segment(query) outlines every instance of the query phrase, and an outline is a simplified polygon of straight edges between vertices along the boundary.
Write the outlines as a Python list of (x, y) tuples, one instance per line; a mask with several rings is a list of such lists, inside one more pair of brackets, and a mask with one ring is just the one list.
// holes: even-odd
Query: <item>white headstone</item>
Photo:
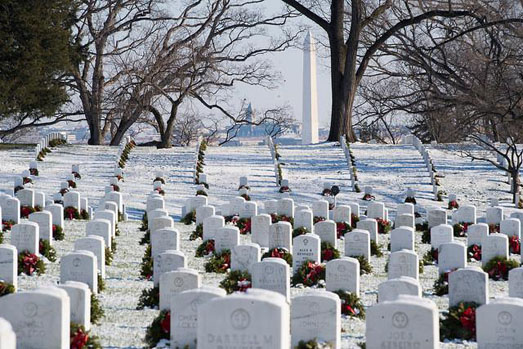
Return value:
[(155, 209), (165, 209), (165, 202), (163, 198), (154, 196), (155, 197), (149, 197), (146, 204), (146, 211), (149, 212)]
[(388, 279), (393, 279), (398, 278), (402, 276), (406, 276), (411, 277), (418, 280), (419, 272), (419, 264), (418, 255), (414, 251), (408, 250), (402, 250), (390, 254), (388, 265)]
[(174, 295), (171, 299), (171, 342), (171, 348), (185, 348), (196, 349), (196, 344), (198, 321), (198, 315), (197, 311), (199, 306), (217, 297), (223, 297), (227, 294), (223, 289), (209, 286), (202, 286), (202, 287), (181, 292)]
[(403, 249), (414, 250), (414, 230), (409, 227), (403, 226), (392, 230), (390, 234), (391, 247), (390, 251), (393, 252), (399, 251)]
[(197, 270), (186, 268), (179, 268), (173, 271), (164, 272), (160, 278), (160, 302), (159, 306), (160, 310), (170, 310), (171, 302), (174, 295), (187, 290), (198, 288), (201, 286), (201, 277)]
[(294, 222), (294, 228), (302, 228), (300, 227), (306, 228), (309, 233), (313, 233), (313, 212), (310, 210), (301, 210), (296, 212), (295, 211)]
[(372, 218), (379, 218), (384, 219), (385, 217), (385, 207), (383, 203), (381, 202), (373, 202), (368, 205), (367, 210), (367, 217)]
[(80, 193), (79, 193), (75, 191), (70, 191), (63, 196), (64, 208), (71, 207), (73, 207), (80, 211)]
[(290, 198), (283, 198), (277, 201), (277, 214), (282, 215), (290, 217), (294, 217), (294, 201)]
[(521, 331), (521, 324), (523, 321), (523, 300), (519, 298), (497, 298), (492, 300), (487, 304), (483, 305), (476, 310), (476, 328), (478, 348), (517, 348), (521, 346), (523, 342), (523, 331)]
[(318, 222), (314, 226), (314, 233), (318, 235), (322, 242), (327, 242), (331, 244), (335, 248), (337, 248), (337, 227), (335, 222), (331, 220), (327, 220)]
[(308, 341), (314, 339), (321, 342), (327, 342), (337, 349), (341, 347), (341, 302), (338, 296), (332, 292), (317, 290), (310, 290), (305, 293), (293, 298), (291, 304), (291, 330), (292, 346), (294, 347), (298, 345), (300, 341)]
[(11, 323), (17, 338), (16, 342), (18, 348), (61, 349), (66, 349), (70, 347), (70, 302), (66, 291), (60, 289), (55, 287), (43, 287), (37, 289), (10, 294), (0, 298), (0, 316)]
[(415, 227), (415, 216), (411, 214), (402, 214), (398, 216), (397, 215), (395, 223), (395, 227), (399, 228), (400, 227), (408, 227), (412, 229), (416, 228)]
[(247, 243), (233, 247), (231, 254), (231, 270), (239, 270), (251, 272), (250, 271), (253, 264), (259, 262), (261, 257), (261, 253), (260, 246), (255, 243)]
[(264, 213), (269, 214), (276, 214), (278, 210), (278, 201), (276, 200), (268, 200), (264, 202)]
[(376, 242), (377, 244), (378, 240), (378, 228), (377, 221), (374, 219), (367, 218), (369, 219), (365, 219), (358, 221), (356, 225), (358, 230), (359, 229), (368, 231), (370, 235), (370, 239)]
[(215, 244), (215, 249), (216, 253), (220, 253), (226, 250), (231, 251), (235, 246), (239, 245), (240, 237), (239, 229), (234, 226), (227, 225), (227, 226), (217, 229), (214, 236)]
[(464, 205), (454, 212), (452, 218), (453, 224), (460, 223), (464, 223), (475, 224), (477, 220), (476, 215), (476, 207), (471, 205)]
[(481, 305), (487, 303), (489, 298), (488, 281), (488, 274), (478, 267), (464, 267), (450, 273), (448, 278), (449, 300), (449, 306), (452, 307), (457, 305), (461, 302), (474, 302)]
[(421, 287), (419, 281), (413, 278), (405, 276), (398, 277), (400, 278), (391, 279), (381, 282), (378, 286), (378, 302), (392, 301), (397, 299), (401, 295), (409, 295), (414, 296), (421, 297)]
[(495, 224), (493, 225), (499, 224), (504, 218), (504, 213), (503, 208), (498, 206), (499, 207), (490, 207), (486, 209), (486, 223), (490, 225), (491, 224)]
[(16, 197), (20, 200), (20, 204), (21, 206), (25, 206), (34, 207), (35, 205), (35, 191), (32, 189), (21, 189), (16, 193)]
[(430, 229), (431, 228), (439, 225), (446, 224), (447, 224), (447, 211), (442, 209), (432, 209), (427, 212), (428, 225)]
[(482, 241), (482, 266), (486, 265), (492, 258), (497, 257), (508, 258), (509, 254), (509, 250), (508, 237), (503, 234), (492, 234), (485, 237)]
[(6, 320), (2, 318), (0, 318), (0, 347), (4, 349), (16, 349), (16, 335), (10, 323)]
[(345, 256), (352, 257), (362, 256), (368, 260), (370, 260), (370, 235), (368, 231), (359, 229), (355, 229), (345, 234)]
[(258, 210), (257, 203), (255, 202), (250, 201), (246, 201), (243, 206), (239, 213), (241, 218), (250, 218), (257, 215), (258, 214)]
[(349, 257), (340, 257), (342, 258), (332, 260), (326, 263), (326, 289), (329, 291), (336, 291), (341, 290), (353, 293), (359, 296), (360, 263), (357, 259)]
[(439, 348), (439, 315), (437, 306), (430, 300), (416, 296), (400, 295), (396, 300), (381, 302), (368, 309), (366, 317), (366, 344), (368, 348), (386, 348), (390, 347), (421, 348)]
[(73, 323), (84, 326), (87, 331), (90, 330), (91, 324), (91, 292), (88, 285), (82, 282), (68, 281), (63, 284), (58, 285), (58, 288), (65, 290), (69, 296), (70, 304), (70, 321)]
[(252, 288), (259, 288), (276, 292), (284, 296), (288, 302), (290, 298), (290, 274), (289, 265), (282, 258), (266, 258), (261, 261), (252, 265)]
[(214, 215), (206, 218), (203, 221), (203, 240), (206, 241), (204, 240), (214, 239), (216, 231), (221, 228), (225, 226), (225, 220), (223, 216)]
[(35, 192), (34, 200), (34, 204), (35, 208), (38, 207), (42, 209), (45, 207), (46, 200), (45, 193), (41, 192), (37, 191), (39, 192)]
[(7, 197), (3, 202), (1, 208), (2, 206), (2, 219), (8, 221), (13, 221), (15, 225), (16, 223), (17, 225), (20, 221), (20, 201), (16, 198)]
[(59, 204), (50, 204), (45, 207), (45, 211), (47, 211), (51, 213), (52, 217), (52, 224), (57, 226), (64, 227), (64, 221), (63, 206)]
[(38, 224), (39, 230), (39, 239), (47, 240), (52, 245), (53, 240), (52, 227), (52, 218), (51, 213), (46, 211), (40, 212), (35, 212), (29, 215), (29, 221), (33, 222)]
[(212, 206), (206, 205), (205, 205), (198, 207), (196, 210), (196, 225), (203, 224), (204, 219), (215, 215), (215, 208)]
[(515, 236), (519, 238), (520, 238), (521, 234), (520, 227), (520, 222), (518, 219), (514, 218), (508, 218), (500, 222), (500, 233), (507, 235), (509, 237)]
[(334, 208), (333, 213), (333, 220), (336, 222), (346, 222), (351, 225), (352, 219), (351, 221), (351, 216), (352, 210), (351, 212), (351, 207), (347, 205), (339, 205)]
[(397, 211), (396, 215), (399, 216), (399, 215), (408, 214), (413, 215), (415, 214), (414, 205), (411, 203), (406, 203), (402, 204), (399, 204), (397, 207)]
[(431, 228), (430, 232), (431, 240), (431, 247), (434, 249), (438, 249), (441, 244), (448, 243), (453, 241), (453, 227), (446, 224), (442, 224)]
[(25, 223), (20, 223), (13, 226), (11, 232), (11, 244), (17, 248), (18, 253), (23, 253), (21, 252), (27, 251), (34, 254), (39, 254), (39, 227), (37, 223), (31, 222), (23, 222)]
[(96, 257), (92, 252), (83, 250), (76, 250), (78, 251), (71, 252), (61, 258), (60, 265), (60, 281), (62, 284), (68, 281), (75, 281), (82, 282), (88, 285), (94, 294), (98, 293), (97, 261)]
[(113, 236), (111, 228), (111, 222), (106, 219), (95, 219), (88, 222), (86, 226), (86, 236), (98, 236), (103, 238), (105, 242), (105, 246), (111, 248)]
[(313, 202), (312, 209), (312, 210), (315, 217), (321, 217), (325, 219), (329, 219), (329, 202), (326, 200), (320, 200)]
[(519, 267), (517, 268), (511, 269), (509, 272), (509, 296), (512, 297), (523, 298), (523, 267)]
[(278, 222), (271, 225), (269, 232), (269, 249), (280, 247), (285, 248), (289, 251), (292, 251), (292, 225), (288, 222)]
[(198, 308), (197, 344), (199, 349), (220, 348), (226, 342), (229, 347), (240, 347), (245, 346), (245, 339), (251, 342), (256, 338), (258, 347), (266, 349), (275, 349), (288, 348), (290, 341), (290, 320), (289, 307), (285, 299), (276, 293), (258, 290), (249, 291), (245, 293), (238, 293), (225, 297), (216, 297), (202, 304)]
[(159, 217), (149, 220), (148, 221), (148, 226), (149, 230), (151, 233), (157, 230), (169, 228), (174, 228), (174, 222), (172, 218), (167, 216), (161, 216), (163, 217)]
[(460, 242), (450, 242), (448, 243), (444, 243), (439, 246), (438, 259), (438, 270), (440, 274), (456, 269), (461, 268), (465, 268), (467, 265), (467, 250), (465, 245)]
[(151, 255), (153, 259), (160, 254), (168, 250), (180, 250), (180, 235), (179, 231), (173, 228), (165, 228), (163, 229), (158, 229), (151, 233), (150, 237), (151, 241)]
[(293, 260), (293, 273), (297, 272), (304, 262), (309, 261), (316, 263), (319, 263), (321, 258), (320, 239), (316, 234), (309, 234), (311, 233), (297, 236), (293, 240), (292, 250)]
[(91, 235), (90, 236), (82, 238), (75, 240), (74, 245), (74, 250), (79, 250), (90, 251), (96, 256), (97, 260), (97, 269), (103, 279), (105, 279), (105, 249), (106, 245), (103, 236)]
[(18, 259), (18, 255), (16, 247), (12, 245), (6, 244), (0, 244), (0, 280), (12, 284), (16, 290), (18, 286), (17, 281)]
[(173, 271), (179, 268), (186, 268), (187, 266), (186, 258), (182, 252), (175, 250), (167, 250), (156, 257), (153, 264), (153, 278), (155, 286), (159, 285), (160, 279), (162, 274), (166, 272)]
[(488, 234), (489, 236), (489, 228), (487, 224), (485, 223), (476, 223), (478, 224), (473, 224), (467, 227), (467, 246), (475, 245), (479, 245), (479, 247), (482, 243), (482, 241)]
[(269, 243), (269, 234), (271, 222), (271, 216), (268, 214), (261, 214), (251, 218), (251, 239), (253, 243), (256, 243), (263, 247), (268, 247)]

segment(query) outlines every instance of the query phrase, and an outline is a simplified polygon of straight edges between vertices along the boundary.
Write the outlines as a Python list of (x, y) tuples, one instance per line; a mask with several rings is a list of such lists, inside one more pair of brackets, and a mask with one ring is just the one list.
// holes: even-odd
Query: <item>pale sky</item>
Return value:
[[(269, 108), (273, 104), (280, 104), (287, 102), (292, 106), (295, 118), (301, 122), (302, 107), (303, 73), (303, 51), (296, 49), (290, 49), (284, 52), (275, 54), (271, 60), (278, 71), (280, 71), (284, 79), (280, 87), (276, 90), (266, 90), (258, 88), (246, 88), (242, 86), (239, 97), (239, 101), (245, 98), (250, 101), (255, 109)], [(318, 107), (318, 112), (320, 127), (326, 127), (330, 122), (331, 99), (330, 80), (329, 72), (321, 58), (317, 57), (318, 64), (317, 71)]]
[[(283, 76), (283, 80), (280, 87), (276, 90), (268, 90), (243, 86), (238, 92), (238, 96), (240, 101), (244, 99), (251, 102), (254, 109), (260, 109), (269, 108), (273, 105), (288, 102), (293, 109), (294, 115), (297, 120), (301, 121), (302, 116), (303, 64), (303, 51), (295, 48), (283, 52), (272, 54), (269, 58), (275, 69), (279, 71)], [(330, 123), (331, 98), (330, 81), (330, 74), (327, 66), (328, 60), (317, 55), (317, 78), (318, 100), (318, 114), (320, 127), (327, 127)], [(269, 0), (267, 9), (272, 12), (281, 8), (283, 2), (280, 0)], [(313, 36), (317, 39), (315, 32), (317, 28), (314, 23), (304, 19), (303, 23), (311, 26)], [(300, 46), (305, 38), (305, 33), (300, 40)]]

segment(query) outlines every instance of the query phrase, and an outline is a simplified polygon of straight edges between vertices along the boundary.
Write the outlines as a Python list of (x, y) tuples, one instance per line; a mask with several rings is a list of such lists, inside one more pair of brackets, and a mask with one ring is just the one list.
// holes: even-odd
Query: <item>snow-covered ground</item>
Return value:
[[(145, 198), (151, 190), (156, 171), (163, 171), (166, 182), (166, 206), (172, 216), (179, 219), (184, 201), (197, 191), (192, 179), (195, 156), (193, 147), (162, 150), (146, 147), (138, 147), (133, 149), (124, 171), (125, 181), (121, 188), (131, 220), (118, 224), (122, 233), (117, 239), (118, 246), (112, 266), (107, 267), (106, 290), (99, 295), (106, 314), (102, 325), (93, 326), (93, 333), (100, 336), (105, 348), (135, 348), (144, 346), (143, 338), (147, 327), (159, 311), (150, 309), (136, 310), (139, 295), (144, 288), (151, 287), (152, 282), (139, 279), (140, 264), (145, 248), (138, 243), (143, 234), (139, 229), (139, 220), (145, 207)], [(403, 202), (408, 186), (417, 191), (418, 204), (423, 207), (444, 207), (444, 203), (434, 201), (429, 178), (421, 157), (413, 146), (402, 145), (354, 144), (352, 148), (355, 154), (360, 186), (373, 186), (376, 200), (385, 202), (393, 218), (396, 206)], [(350, 191), (349, 175), (342, 149), (333, 142), (311, 146), (281, 146), (280, 151), (284, 177), (289, 179), (293, 198), (300, 204), (309, 204), (320, 198), (324, 182), (332, 182), (343, 187), (337, 201), (341, 204), (354, 201), (366, 206), (360, 199), (364, 194)], [(268, 148), (264, 146), (247, 146), (243, 147), (208, 147), (204, 169), (210, 185), (209, 203), (213, 205), (224, 203), (236, 194), (240, 176), (248, 176), (251, 188), (250, 196), (255, 202), (279, 197), (274, 181), (274, 169)], [(112, 174), (117, 151), (117, 147), (67, 146), (58, 147), (39, 164), (40, 175), (35, 182), (35, 188), (51, 195), (60, 189), (60, 184), (70, 172), (72, 164), (80, 163), (82, 177), (77, 190), (89, 199), (91, 205), (96, 207)], [(443, 189), (449, 193), (456, 193), (461, 203), (471, 203), (477, 206), (479, 216), (483, 216), (488, 197), (498, 197), (510, 214), (508, 186), (502, 173), (488, 164), (470, 161), (434, 145), (429, 149), (438, 171), (446, 176), (442, 179)], [(34, 156), (32, 148), (0, 150), (0, 190), (12, 189), (14, 176), (27, 169)], [(217, 286), (225, 275), (205, 273), (203, 266), (205, 259), (193, 257), (198, 241), (188, 241), (189, 232), (195, 227), (177, 223), (176, 227), (182, 232), (182, 249), (188, 259), (188, 266), (202, 272), (204, 284)], [(381, 258), (372, 257), (373, 274), (360, 277), (363, 304), (370, 306), (376, 302), (378, 284), (386, 279), (385, 267), (388, 252)], [(344, 318), (342, 322), (343, 348), (354, 348), (358, 342), (364, 341), (365, 320)], [(65, 225), (66, 240), (53, 243), (60, 257), (72, 250), (74, 239), (85, 235), (85, 222), (67, 221)], [(19, 286), (22, 290), (45, 284), (57, 283), (59, 279), (59, 262), (47, 263), (47, 273), (39, 277), (19, 277)], [(442, 312), (448, 308), (448, 298), (432, 296), (432, 285), (437, 276), (437, 268), (429, 265), (420, 277), (425, 296), (435, 301)], [(490, 282), (490, 297), (504, 296), (508, 293), (508, 282)], [(469, 344), (444, 343), (443, 348), (475, 347), (475, 343)], [(418, 252), (421, 258), (428, 248), (417, 235)], [(388, 236), (380, 236), (384, 248), (388, 242)], [(294, 288), (291, 294), (298, 294), (304, 290)], [(242, 242), (250, 238), (242, 235)], [(339, 249), (343, 252), (343, 241)]]

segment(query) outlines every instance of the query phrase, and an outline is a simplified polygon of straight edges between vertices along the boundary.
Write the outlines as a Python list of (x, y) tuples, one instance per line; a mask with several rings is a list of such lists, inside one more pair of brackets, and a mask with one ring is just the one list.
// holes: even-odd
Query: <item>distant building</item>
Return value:
[[(261, 125), (245, 124), (240, 125), (238, 131), (237, 136), (243, 138), (254, 138), (265, 137), (267, 134), (267, 130), (273, 130), (274, 127), (269, 123), (262, 123)], [(245, 111), (245, 120), (250, 123), (256, 123), (256, 116), (251, 104), (249, 103)]]

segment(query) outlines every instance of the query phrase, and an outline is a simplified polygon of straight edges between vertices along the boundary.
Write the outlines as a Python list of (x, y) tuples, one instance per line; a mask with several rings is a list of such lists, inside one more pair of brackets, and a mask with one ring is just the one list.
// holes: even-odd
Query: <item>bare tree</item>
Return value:
[(134, 51), (143, 44), (148, 37), (155, 29), (151, 22), (163, 19), (158, 8), (162, 1), (155, 0), (84, 0), (79, 2), (78, 17), (73, 29), (74, 43), (79, 52), (79, 57), (72, 68), (70, 86), (79, 96), (83, 110), (90, 132), (89, 144), (103, 144), (104, 133), (109, 130), (112, 114), (108, 112), (109, 104), (113, 102), (113, 96), (108, 93), (108, 89), (117, 83), (126, 72), (114, 68), (114, 62), (120, 56)]
[[(247, 1), (231, 0), (190, 1), (179, 15), (163, 22), (163, 27), (155, 34), (149, 36), (145, 44), (147, 48), (140, 59), (136, 60), (134, 54), (129, 60), (121, 62), (122, 70), (130, 72), (118, 92), (122, 102), (116, 105), (117, 113), (118, 127), (111, 143), (117, 144), (126, 131), (146, 112), (151, 113), (158, 125), (157, 129), (161, 138), (160, 147), (170, 147), (174, 126), (182, 104), (190, 100), (198, 101), (205, 108), (219, 110), (223, 116), (237, 123), (247, 123), (247, 120), (235, 117), (231, 110), (231, 93), (237, 85), (244, 84), (272, 88), (276, 86), (279, 76), (273, 72), (269, 63), (262, 56), (267, 53), (283, 51), (292, 44), (293, 40), (299, 33), (289, 34), (284, 31), (283, 25), (297, 15), (289, 12), (277, 13), (273, 15), (264, 15), (259, 5), (264, 5), (264, 0)], [(278, 38), (266, 41), (269, 27), (280, 30)], [(169, 105), (167, 116), (162, 110), (162, 106)]]
[[(461, 31), (466, 26), (467, 17), (427, 22), (415, 27), (404, 28), (394, 35), (391, 41), (381, 47), (370, 64), (372, 72), (360, 89), (363, 100), (356, 112), (358, 116), (379, 118), (383, 115), (395, 115), (404, 119), (412, 118), (412, 130), (424, 141), (453, 142), (464, 140), (470, 133), (479, 131), (494, 140), (500, 140), (497, 124), (520, 119), (523, 114), (522, 106), (523, 90), (523, 34), (520, 23), (502, 20), (494, 21), (468, 31)], [(512, 2), (506, 2), (496, 7), (485, 9), (501, 18), (522, 17), (521, 6)]]
[(468, 137), (478, 148), (468, 148), (462, 147), (461, 152), (462, 155), (474, 160), (484, 161), (511, 175), (511, 190), (513, 203), (517, 204), (520, 191), (520, 172), (523, 165), (523, 123), (518, 123), (520, 124), (499, 126), (497, 127), (503, 131), (503, 135), (507, 140), (503, 143), (498, 143), (493, 141), (484, 135), (478, 133), (472, 134)]
[[(337, 141), (342, 134), (347, 134), (349, 140), (353, 142), (356, 138), (353, 129), (353, 108), (358, 87), (366, 73), (371, 60), (394, 35), (405, 28), (416, 27), (423, 23), (450, 18), (468, 18), (464, 27), (454, 33), (457, 37), (462, 33), (488, 26), (492, 23), (489, 17), (492, 11), (484, 11), (488, 4), (482, 6), (476, 1), (408, 1), (410, 0), (398, 1), (387, 0), (383, 1), (343, 0), (333, 0), (326, 2), (320, 2), (313, 0), (281, 0), (318, 25), (326, 35), (328, 42), (327, 47), (330, 54), (331, 86), (332, 93), (331, 126), (329, 136), (329, 141)], [(513, 20), (522, 23), (521, 18), (509, 19), (495, 18), (496, 23)]]

